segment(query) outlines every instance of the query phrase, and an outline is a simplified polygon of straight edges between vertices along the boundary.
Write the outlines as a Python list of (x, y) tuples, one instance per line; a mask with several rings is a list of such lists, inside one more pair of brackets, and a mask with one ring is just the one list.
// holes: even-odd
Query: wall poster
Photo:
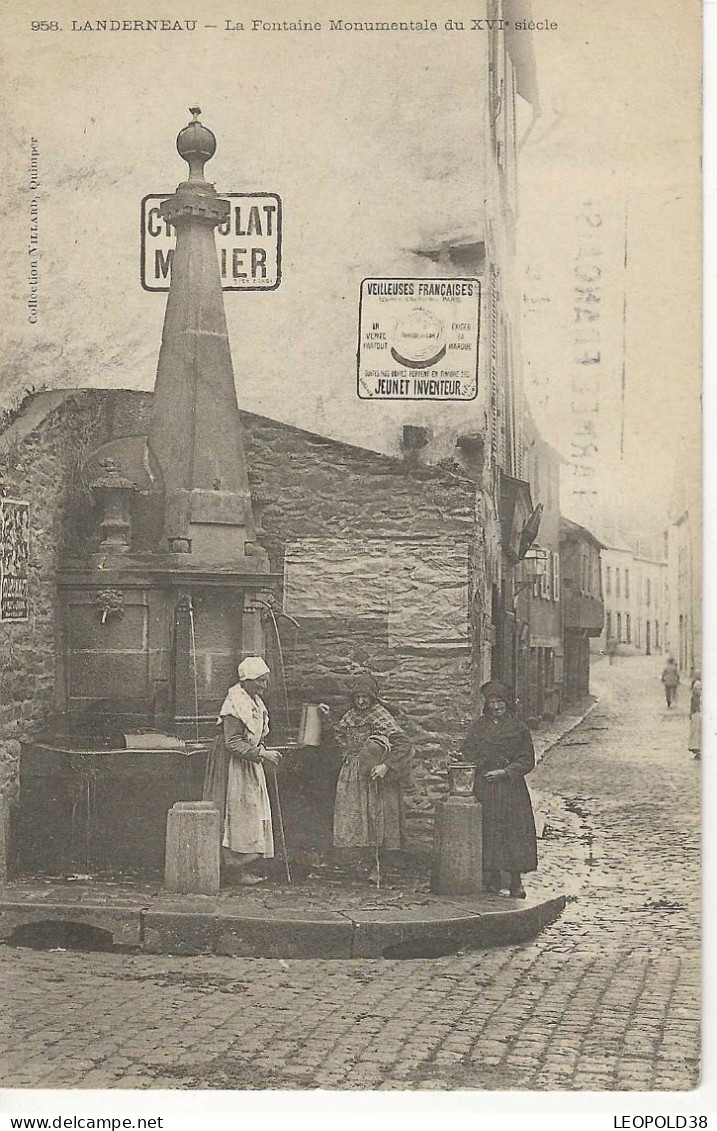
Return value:
[(29, 503), (2, 497), (0, 501), (0, 621), (7, 622), (27, 621), (29, 617), (29, 546), (30, 532)]

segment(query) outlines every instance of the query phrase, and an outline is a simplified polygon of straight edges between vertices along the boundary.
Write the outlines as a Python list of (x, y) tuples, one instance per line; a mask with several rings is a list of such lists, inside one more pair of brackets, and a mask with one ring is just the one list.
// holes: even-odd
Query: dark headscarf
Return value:
[(480, 689), (481, 693), (484, 698), (484, 714), (487, 710), (488, 698), (493, 697), (502, 699), (506, 704), (507, 709), (512, 712), (515, 708), (515, 703), (513, 694), (508, 685), (501, 681), (497, 680), (492, 680), (484, 684)]
[(353, 698), (361, 694), (369, 695), (374, 701), (379, 702), (379, 689), (378, 682), (369, 672), (360, 673), (353, 678), (350, 690), (350, 697)]

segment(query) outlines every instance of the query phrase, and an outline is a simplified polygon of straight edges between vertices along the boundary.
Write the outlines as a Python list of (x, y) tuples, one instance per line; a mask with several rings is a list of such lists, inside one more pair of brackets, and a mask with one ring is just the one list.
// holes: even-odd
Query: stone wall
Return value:
[[(456, 749), (478, 699), (478, 686), (490, 673), (490, 588), (497, 562), (497, 519), (489, 493), (477, 490), (472, 473), (454, 462), (442, 467), (423, 466), (335, 442), (259, 417), (244, 414), (250, 480), (262, 539), (269, 552), (272, 570), (289, 579), (288, 604), (299, 628), (279, 620), (292, 726), (296, 725), (302, 702), (328, 701), (336, 717), (344, 708), (352, 673), (370, 668), (379, 678), (386, 703), (409, 733), (416, 750), (415, 790), (409, 798), (409, 833), (413, 841), (426, 843), (435, 800), (446, 791), (446, 755)], [(53, 574), (61, 552), (82, 546), (93, 525), (92, 503), (81, 470), (90, 451), (109, 440), (146, 431), (151, 394), (90, 390), (67, 394), (40, 394), (0, 439), (0, 477), (8, 495), (31, 501), (31, 618), (28, 624), (0, 625), (0, 722), (25, 733), (44, 723), (52, 709), (55, 643)], [(271, 640), (269, 660), (275, 672), (281, 667), (277, 644)], [(282, 721), (284, 695), (275, 693), (274, 717)], [(361, 564), (357, 572), (342, 570), (353, 553)]]
[(44, 720), (52, 707), (54, 674), (54, 591), (52, 577), (67, 517), (69, 496), (75, 479), (73, 451), (82, 432), (94, 430), (92, 398), (82, 397), (65, 401), (29, 432), (16, 423), (4, 434), (0, 465), (0, 479), (6, 496), (30, 501), (30, 549), (29, 572), (30, 613), (29, 622), (0, 623), (0, 721), (3, 725), (16, 724), (19, 733)]
[(54, 573), (60, 552), (83, 540), (91, 521), (91, 499), (83, 478), (83, 463), (90, 452), (109, 438), (142, 430), (144, 419), (143, 398), (90, 390), (73, 392), (38, 394), (0, 437), (0, 486), (7, 497), (30, 501), (30, 549), (29, 572), (30, 614), (28, 622), (0, 623), (0, 725), (4, 733), (22, 735), (44, 723), (52, 710), (54, 694), (55, 606)]
[(250, 483), (272, 567), (286, 579), (285, 608), (298, 621), (298, 632), (286, 620), (279, 623), (293, 723), (303, 701), (326, 701), (337, 717), (346, 706), (346, 693), (353, 672), (368, 668), (378, 676), (385, 702), (409, 733), (416, 749), (415, 790), (409, 798), (409, 833), (414, 841), (424, 842), (430, 831), (434, 803), (445, 792), (447, 752), (456, 750), (477, 702), (477, 691), (486, 671), (486, 624), (489, 614), (483, 525), (477, 522), (478, 509), (486, 511), (485, 499), (462, 469), (418, 466), (331, 441), (257, 417), (245, 416)]

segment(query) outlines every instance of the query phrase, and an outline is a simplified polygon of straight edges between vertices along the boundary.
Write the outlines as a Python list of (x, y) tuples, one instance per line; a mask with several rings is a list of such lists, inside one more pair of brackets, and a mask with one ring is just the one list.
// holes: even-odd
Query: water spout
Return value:
[[(275, 611), (272, 605), (266, 602), (258, 601), (267, 611), (272, 624), (274, 633), (281, 672), (281, 684), (283, 692), (283, 702), (287, 732), (287, 736), (291, 730), (290, 719), (290, 713), (285, 665), (282, 645)], [(284, 616), (292, 622), (298, 630), (298, 623), (286, 614), (279, 614)]]
[(192, 657), (194, 700), (195, 736), (198, 744), (200, 740), (199, 726), (198, 691), (197, 656), (194, 611), (192, 599), (191, 595), (187, 595), (187, 607), (189, 616), (190, 638), (190, 649)]

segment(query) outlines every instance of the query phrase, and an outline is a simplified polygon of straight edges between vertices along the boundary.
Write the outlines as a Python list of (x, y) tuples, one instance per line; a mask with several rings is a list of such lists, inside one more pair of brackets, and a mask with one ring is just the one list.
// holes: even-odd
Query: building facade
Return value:
[(667, 562), (638, 552), (623, 544), (606, 546), (602, 553), (602, 576), (605, 607), (605, 625), (599, 643), (602, 651), (610, 650), (609, 642), (627, 646), (644, 655), (661, 654), (669, 648), (669, 594)]
[(691, 670), (700, 670), (702, 662), (702, 546), (701, 513), (702, 505), (699, 439), (684, 445), (686, 456), (678, 475), (668, 534), (668, 569), (670, 600), (668, 647), (683, 672), (688, 675)]
[(561, 518), (562, 605), (564, 640), (564, 693), (566, 702), (576, 702), (589, 694), (590, 656), (590, 641), (599, 638), (604, 629), (605, 612), (601, 568), (601, 554), (604, 545), (586, 528), (566, 518)]
[(683, 673), (701, 669), (702, 642), (701, 589), (701, 535), (699, 525), (687, 512), (671, 524), (669, 532), (669, 574), (672, 599), (671, 614), (668, 631), (668, 647)]
[(560, 476), (561, 456), (542, 437), (527, 407), (524, 416), (524, 474), (529, 485), (533, 504), (542, 508), (537, 536), (530, 553), (538, 558), (531, 566), (539, 574), (535, 580), (527, 580), (523, 569), (523, 587), (517, 598), (516, 607), (521, 643), (516, 685), (526, 719), (536, 720), (559, 713), (563, 698), (564, 657), (562, 623), (561, 582)]

